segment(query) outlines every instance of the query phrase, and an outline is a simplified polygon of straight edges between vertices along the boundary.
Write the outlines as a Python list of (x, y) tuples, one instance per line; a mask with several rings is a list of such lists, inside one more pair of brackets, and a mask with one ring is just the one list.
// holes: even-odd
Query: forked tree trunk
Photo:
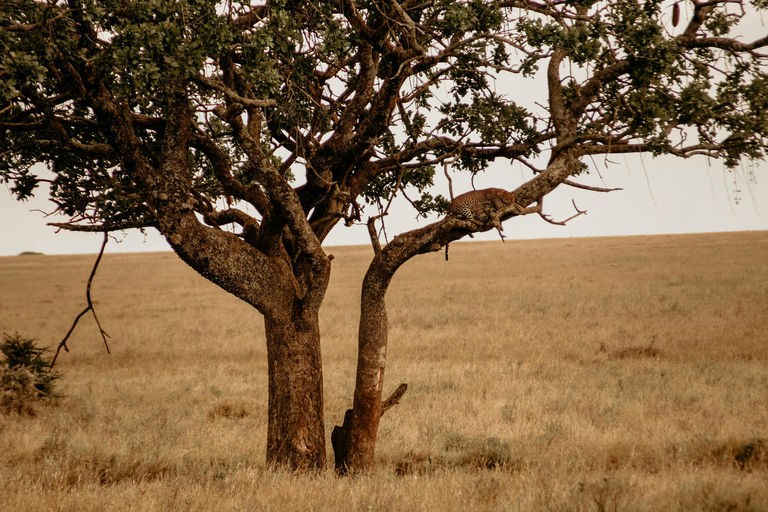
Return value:
[(326, 453), (323, 411), (323, 389), (321, 355), (317, 312), (298, 312), (286, 311), (284, 316), (277, 318), (265, 317), (268, 363), (268, 393), (269, 397), (268, 414), (267, 465), (281, 465), (295, 469), (324, 468)]

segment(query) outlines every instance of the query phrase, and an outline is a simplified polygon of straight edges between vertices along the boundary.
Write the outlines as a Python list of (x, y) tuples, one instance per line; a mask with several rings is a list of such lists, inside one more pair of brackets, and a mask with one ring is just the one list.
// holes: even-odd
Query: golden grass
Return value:
[[(68, 396), (56, 407), (39, 409), (37, 417), (0, 416), (0, 509), (5, 510), (735, 510), (768, 510), (768, 232), (452, 244), (448, 263), (441, 253), (418, 257), (399, 271), (388, 294), (390, 340), (385, 392), (406, 381), (410, 391), (382, 420), (377, 451), (379, 463), (372, 475), (338, 479), (329, 471), (313, 475), (296, 475), (264, 468), (266, 429), (266, 361), (262, 321), (254, 310), (202, 279), (171, 254), (106, 254), (91, 291), (113, 352), (107, 356), (91, 317), (82, 320), (60, 361), (60, 390)], [(0, 258), (0, 331), (39, 338), (43, 344), (57, 344), (84, 305), (84, 287), (94, 256), (29, 256)], [(371, 254), (367, 247), (336, 247), (333, 274), (322, 317), (327, 435), (350, 405), (353, 385), (360, 282)]]

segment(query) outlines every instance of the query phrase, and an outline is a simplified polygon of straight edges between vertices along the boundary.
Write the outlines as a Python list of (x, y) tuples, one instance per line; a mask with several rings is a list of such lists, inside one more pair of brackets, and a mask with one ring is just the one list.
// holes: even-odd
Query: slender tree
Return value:
[[(38, 162), (53, 172), (49, 196), (67, 220), (56, 225), (64, 229), (105, 232), (138, 228), (159, 229), (178, 256), (203, 276), (257, 309), (265, 317), (269, 376), (267, 462), (296, 468), (323, 467), (326, 455), (318, 313), (328, 284), (332, 259), (321, 246), (330, 231), (341, 224), (368, 223), (375, 252), (362, 285), (357, 374), (353, 405), (333, 437), (339, 469), (365, 470), (371, 468), (382, 402), (387, 340), (386, 290), (395, 271), (412, 256), (437, 250), (469, 234), (501, 227), (503, 220), (541, 210), (543, 197), (560, 185), (577, 186), (593, 155), (643, 153), (722, 158), (728, 166), (765, 156), (768, 123), (767, 36), (745, 37), (740, 28), (767, 6), (765, 0), (660, 1), (464, 0), (259, 0), (255, 2), (192, 0), (3, 0), (0, 13), (0, 175), (19, 199), (29, 198), (43, 179)], [(394, 196), (403, 194), (420, 215), (446, 211), (450, 199), (431, 193), (436, 171), (480, 173), (493, 161), (519, 162), (530, 170), (530, 179), (514, 191), (515, 204), (489, 205), (470, 217), (454, 215), (397, 236), (383, 246), (377, 235)], [(511, 76), (547, 84), (543, 104), (524, 104), (533, 87), (500, 92)]]

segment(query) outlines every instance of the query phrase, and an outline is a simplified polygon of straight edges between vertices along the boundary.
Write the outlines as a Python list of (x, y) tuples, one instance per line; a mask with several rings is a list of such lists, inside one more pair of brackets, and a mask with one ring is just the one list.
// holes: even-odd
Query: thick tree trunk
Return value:
[(281, 465), (296, 469), (324, 468), (326, 453), (323, 411), (323, 390), (320, 340), (317, 312), (286, 311), (284, 316), (276, 318), (265, 317), (268, 359), (268, 393), (269, 397), (268, 416), (267, 461), (268, 465)]

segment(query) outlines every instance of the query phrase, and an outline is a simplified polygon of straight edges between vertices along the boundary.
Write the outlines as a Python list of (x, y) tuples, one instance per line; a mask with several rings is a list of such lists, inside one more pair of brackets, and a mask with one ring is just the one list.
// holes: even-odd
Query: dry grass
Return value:
[[(111, 338), (112, 355), (106, 355), (93, 321), (81, 324), (60, 360), (60, 390), (68, 396), (57, 407), (40, 410), (35, 418), (0, 415), (0, 510), (649, 510), (768, 510), (768, 232), (725, 234), (453, 244), (449, 263), (438, 253), (409, 262), (394, 279), (388, 298), (391, 327), (386, 392), (407, 381), (410, 391), (382, 420), (377, 454), (380, 462), (374, 474), (337, 480), (332, 474), (298, 475), (265, 469), (266, 407), (266, 362), (261, 319), (253, 310), (203, 280), (171, 254), (106, 255), (92, 289), (99, 317)], [(26, 256), (0, 258), (0, 330), (57, 344), (84, 303), (84, 288), (93, 256)], [(360, 280), (371, 254), (366, 247), (335, 248), (333, 277), (322, 316), (327, 434), (350, 404), (353, 384)]]

